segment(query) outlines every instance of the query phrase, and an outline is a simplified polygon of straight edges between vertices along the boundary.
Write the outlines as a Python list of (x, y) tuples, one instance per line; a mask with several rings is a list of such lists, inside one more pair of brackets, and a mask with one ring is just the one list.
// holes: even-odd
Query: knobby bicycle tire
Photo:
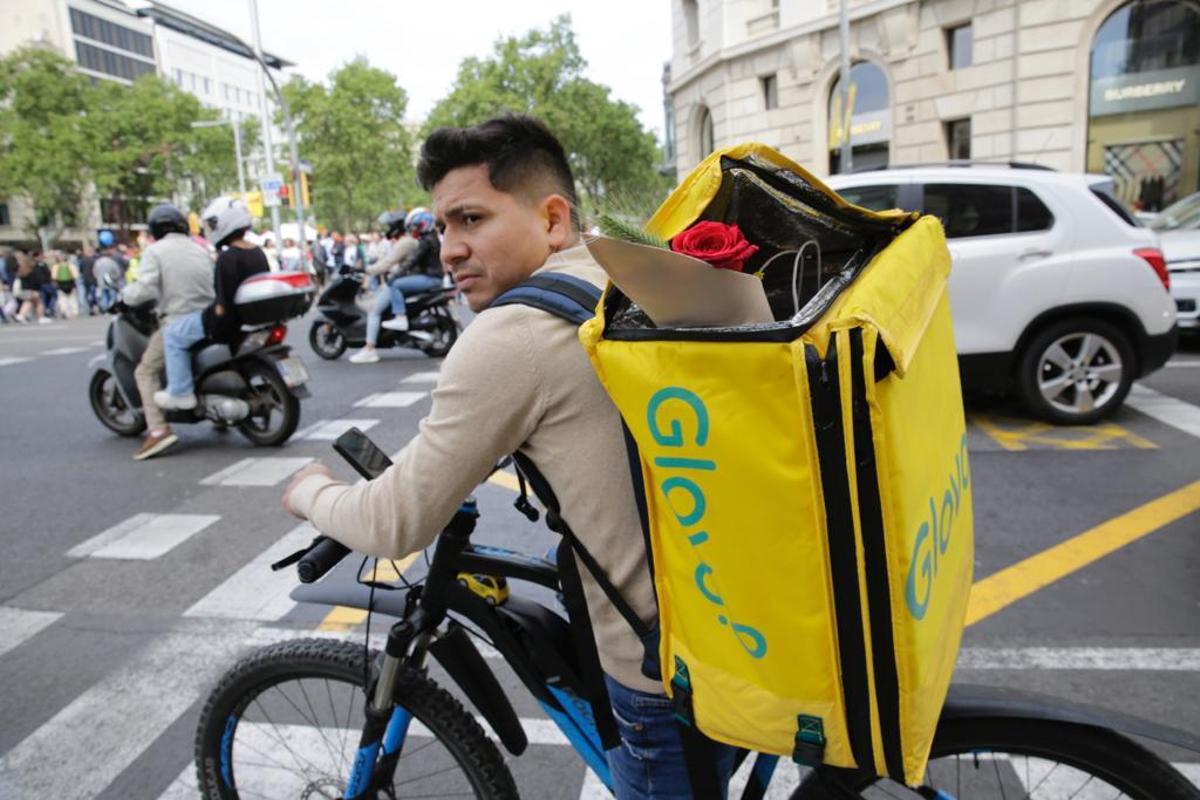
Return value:
[[(1134, 741), (1110, 729), (1053, 720), (1016, 718), (974, 718), (945, 720), (939, 726), (931, 752), (931, 767), (926, 776), (927, 782), (958, 800), (1017, 800), (1037, 797), (1060, 765), (1102, 781), (1132, 800), (1200, 800), (1200, 790), (1167, 762)], [(922, 796), (897, 784), (850, 771), (821, 769), (809, 774), (792, 796), (793, 800), (844, 800), (848, 798), (918, 798)], [(947, 780), (930, 779), (937, 763), (958, 756), (954, 766), (995, 771), (998, 789), (995, 793), (963, 792)], [(1014, 779), (1005, 790), (1000, 765), (1011, 756), (1024, 760), (1027, 770), (1032, 759), (1056, 765), (1049, 771), (1043, 766), (1031, 776), (1021, 776), (1020, 761), (1007, 763)], [(1018, 779), (1024, 791), (1010, 791)], [(1047, 786), (1045, 796), (1068, 796), (1052, 793)]]
[[(238, 800), (238, 771), (222, 762), (222, 748), (228, 737), (231, 762), (236, 762), (243, 716), (268, 691), (299, 681), (323, 682), (330, 693), (330, 708), (340, 726), (339, 708), (334, 703), (330, 681), (344, 685), (350, 697), (358, 700), (357, 717), (362, 718), (364, 648), (360, 645), (329, 639), (299, 639), (267, 646), (242, 659), (223, 676), (206, 701), (195, 738), (197, 778), (202, 797), (214, 800)], [(444, 748), (469, 785), (466, 795), (488, 800), (515, 800), (519, 797), (513, 778), (495, 744), (455, 698), (421, 672), (407, 670), (399, 676), (395, 700), (432, 734), (433, 742)], [(348, 759), (333, 758), (342, 774), (304, 775), (300, 779), (308, 782), (301, 794), (305, 796), (340, 796), (358, 743), (358, 731), (346, 729), (335, 743), (350, 748)], [(269, 771), (289, 754), (297, 758), (296, 767), (311, 763), (291, 752), (297, 740), (289, 733), (270, 740), (274, 752), (248, 751), (273, 762), (262, 766)], [(409, 737), (394, 779), (402, 784), (406, 781), (404, 754), (422, 747)], [(314, 707), (307, 694), (292, 707), (303, 714), (303, 704)], [(228, 786), (223, 767), (229, 768), (234, 786)], [(371, 651), (371, 663), (375, 665), (377, 652)], [(282, 687), (277, 689), (286, 700), (289, 696)], [(350, 724), (352, 708), (348, 708), (346, 723)], [(428, 762), (428, 753), (423, 753), (422, 763)], [(260, 790), (252, 796), (265, 796)]]

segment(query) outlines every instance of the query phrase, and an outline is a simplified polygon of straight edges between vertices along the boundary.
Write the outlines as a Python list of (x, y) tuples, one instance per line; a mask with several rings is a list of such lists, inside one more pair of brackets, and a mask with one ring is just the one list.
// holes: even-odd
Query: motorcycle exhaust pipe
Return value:
[(250, 415), (250, 405), (244, 400), (228, 396), (210, 395), (203, 398), (203, 402), (209, 416), (214, 418), (218, 421), (231, 424), (241, 422)]

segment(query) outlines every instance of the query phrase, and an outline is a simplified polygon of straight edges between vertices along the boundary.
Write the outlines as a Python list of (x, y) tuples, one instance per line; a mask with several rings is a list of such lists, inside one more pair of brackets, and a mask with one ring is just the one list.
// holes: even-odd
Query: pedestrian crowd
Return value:
[(105, 312), (116, 302), (123, 287), (137, 279), (141, 250), (138, 246), (117, 245), (110, 231), (103, 231), (99, 251), (87, 246), (78, 251), (49, 250), (45, 251), (16, 249), (0, 252), (0, 324), (17, 323), (50, 323), (56, 319), (67, 320), (84, 314), (91, 315)]

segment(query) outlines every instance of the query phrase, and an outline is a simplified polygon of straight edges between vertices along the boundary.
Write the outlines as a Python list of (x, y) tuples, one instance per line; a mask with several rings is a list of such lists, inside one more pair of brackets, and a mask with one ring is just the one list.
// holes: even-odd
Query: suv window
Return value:
[(1101, 182), (1091, 185), (1090, 189), (1093, 195), (1128, 225), (1134, 227), (1143, 227), (1128, 209), (1114, 194), (1112, 182)]
[(1012, 233), (1014, 229), (1012, 188), (1007, 186), (967, 184), (927, 184), (924, 188), (924, 210), (942, 220), (947, 238), (961, 238)]
[(1046, 230), (1052, 227), (1054, 222), (1054, 215), (1042, 202), (1034, 192), (1022, 187), (1016, 187), (1016, 231), (1021, 232), (1028, 232)]
[(858, 186), (841, 189), (837, 192), (848, 202), (873, 211), (882, 211), (899, 208), (898, 198), (899, 190), (898, 185), (874, 185), (872, 186)]

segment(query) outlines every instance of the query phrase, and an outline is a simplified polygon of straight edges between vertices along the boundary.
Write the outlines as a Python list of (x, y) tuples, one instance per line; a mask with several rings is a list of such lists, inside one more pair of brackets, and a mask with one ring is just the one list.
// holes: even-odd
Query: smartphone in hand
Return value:
[(376, 478), (392, 465), (392, 461), (366, 434), (356, 427), (352, 427), (340, 436), (333, 445), (334, 450), (344, 459), (361, 475), (369, 480)]

